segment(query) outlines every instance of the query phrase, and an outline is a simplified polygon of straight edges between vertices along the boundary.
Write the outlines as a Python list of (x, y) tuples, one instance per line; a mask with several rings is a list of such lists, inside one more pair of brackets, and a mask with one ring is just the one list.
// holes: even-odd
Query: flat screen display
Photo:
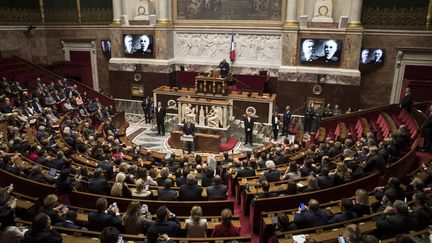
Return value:
[(151, 57), (153, 56), (154, 48), (154, 46), (153, 35), (139, 35), (125, 34), (127, 35), (123, 35), (123, 44), (124, 54), (127, 56), (132, 56)]
[(103, 53), (111, 53), (111, 41), (109, 40), (101, 40), (101, 48)]
[(342, 41), (337, 39), (320, 39), (306, 38), (302, 38), (300, 45), (300, 59), (301, 63), (338, 63), (340, 62), (342, 46)]
[(384, 63), (385, 53), (385, 49), (379, 48), (363, 48), (361, 51), (359, 63), (363, 65), (364, 64), (382, 64)]

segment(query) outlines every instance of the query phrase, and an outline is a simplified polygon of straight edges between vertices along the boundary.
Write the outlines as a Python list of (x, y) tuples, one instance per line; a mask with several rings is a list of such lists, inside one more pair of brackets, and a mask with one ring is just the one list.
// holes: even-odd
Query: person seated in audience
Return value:
[(372, 211), (369, 201), (369, 196), (365, 189), (357, 189), (355, 193), (355, 198), (353, 201), (353, 205), (354, 203), (352, 210), (354, 212), (359, 216), (357, 217), (362, 217), (363, 215), (367, 215), (371, 213)]
[(157, 228), (153, 226), (151, 226), (148, 230), (147, 232), (146, 239), (144, 242), (145, 243), (175, 243), (177, 242), (173, 240), (166, 234), (161, 234), (159, 233)]
[(98, 163), (97, 167), (102, 169), (102, 170), (106, 172), (106, 175), (108, 180), (113, 178), (114, 174), (113, 167), (112, 163), (107, 159), (109, 158), (103, 157), (103, 159)]
[(415, 229), (418, 230), (422, 230), (428, 227), (432, 219), (432, 204), (431, 200), (425, 193), (421, 191), (417, 191), (414, 195), (413, 197), (414, 203), (412, 214), (415, 220)]
[(289, 179), (287, 183), (287, 194), (290, 195), (294, 195), (298, 193), (299, 193), (299, 191), (296, 181), (292, 179)]
[(195, 176), (193, 174), (189, 174), (187, 177), (187, 184), (180, 186), (179, 195), (179, 200), (186, 201), (197, 201), (201, 199), (201, 193), (202, 189), (201, 186), (197, 185), (196, 182)]
[(208, 200), (226, 200), (227, 198), (227, 191), (228, 189), (226, 185), (220, 184), (222, 183), (222, 179), (221, 176), (217, 175), (215, 176), (214, 176), (212, 185), (207, 187), (207, 192)]
[(57, 223), (56, 222), (55, 226), (60, 227), (68, 228), (73, 229), (87, 230), (86, 228), (76, 224), (77, 215), (76, 211), (72, 210), (70, 210), (66, 213), (65, 218), (65, 220)]
[(255, 170), (250, 167), (249, 164), (250, 162), (246, 161), (248, 160), (243, 160), (242, 163), (242, 167), (237, 171), (236, 176), (238, 178), (242, 177), (246, 177), (255, 176)]
[(133, 188), (131, 189), (132, 195), (132, 197), (143, 198), (147, 197), (148, 195), (148, 191), (145, 190), (145, 185), (142, 179), (137, 179), (135, 182), (135, 188)]
[(114, 184), (111, 189), (111, 196), (115, 196), (120, 197), (130, 198), (132, 197), (132, 193), (128, 186), (125, 182), (126, 175), (122, 172), (119, 172), (116, 177), (116, 181)]
[(267, 198), (276, 197), (278, 194), (275, 192), (270, 192), (270, 185), (268, 181), (265, 180), (261, 182), (261, 186), (263, 191), (263, 193), (256, 195), (255, 198)]
[(203, 238), (207, 237), (207, 227), (208, 227), (206, 219), (202, 218), (202, 208), (199, 206), (193, 206), (190, 213), (190, 218), (186, 219), (186, 223), (187, 237), (190, 238)]
[(394, 206), (389, 206), (385, 209), (383, 214), (377, 219), (376, 224), (377, 229), (376, 230), (378, 236), (382, 239), (393, 237), (397, 234), (402, 233), (407, 233), (415, 227), (415, 221), (408, 209), (408, 206), (404, 202), (400, 200), (396, 200), (393, 205)]
[(332, 187), (334, 184), (334, 177), (330, 175), (329, 174), (329, 169), (325, 167), (325, 168), (322, 169), (320, 174), (317, 179), (318, 179), (318, 185), (320, 189), (323, 189)]
[(159, 234), (166, 234), (172, 236), (176, 236), (180, 229), (180, 223), (175, 214), (170, 211), (166, 206), (162, 206), (157, 209), (156, 213), (157, 219), (152, 226), (154, 227), (158, 230)]
[(144, 185), (155, 186), (158, 184), (153, 180), (151, 176), (150, 177), (146, 168), (144, 168), (141, 167), (137, 169), (137, 178), (142, 180), (144, 184)]
[(124, 214), (122, 218), (123, 227), (126, 234), (146, 234), (148, 228), (152, 225), (152, 221), (151, 214), (148, 210), (148, 206), (144, 204), (145, 205), (141, 205), (138, 201), (132, 201), (128, 206), (127, 210)]
[(100, 236), (100, 243), (123, 243), (126, 241), (121, 240), (119, 230), (113, 227), (107, 227), (103, 229)]
[(240, 234), (240, 229), (232, 224), (232, 212), (231, 210), (226, 208), (222, 210), (221, 215), (221, 224), (215, 226), (213, 231), (211, 237), (224, 237), (239, 236)]
[(353, 203), (351, 199), (346, 198), (342, 198), (340, 202), (340, 204), (341, 212), (337, 214), (333, 215), (333, 217), (329, 219), (328, 223), (330, 224), (335, 223), (341, 222), (353, 219), (358, 217), (358, 215), (354, 212), (352, 211), (353, 207)]
[(40, 103), (38, 98), (36, 97), (34, 98), (33, 99), (32, 106), (34, 111), (37, 113), (41, 113), (43, 111), (43, 107)]
[(320, 208), (319, 202), (314, 199), (310, 199), (307, 208), (305, 205), (305, 209), (304, 212), (300, 206), (299, 209), (297, 213), (295, 214), (294, 218), (294, 222), (298, 228), (305, 228), (323, 225), (327, 223), (328, 221), (328, 214), (326, 210)]
[(303, 192), (308, 192), (317, 191), (319, 188), (318, 183), (318, 179), (315, 173), (312, 173), (308, 176), (307, 181), (307, 187), (303, 189)]
[(163, 167), (160, 171), (160, 176), (156, 179), (156, 183), (157, 181), (158, 186), (163, 186), (165, 181), (168, 178), (169, 174), (169, 169), (167, 167)]
[(339, 162), (338, 164), (337, 162), (336, 170), (332, 173), (329, 174), (334, 176), (334, 185), (340, 185), (348, 182), (351, 181), (351, 172), (347, 165), (345, 163), (341, 162)]
[(176, 201), (177, 199), (177, 191), (171, 189), (172, 184), (172, 180), (168, 178), (165, 181), (164, 187), (158, 189), (158, 200), (163, 201)]
[(374, 171), (375, 170), (379, 171), (380, 175), (384, 175), (385, 174), (386, 164), (385, 160), (378, 154), (378, 148), (374, 146), (372, 148), (371, 146), (369, 153), (365, 162), (364, 163), (365, 171), (368, 173), (370, 173)]
[(189, 173), (189, 168), (187, 167), (182, 167), (184, 168), (179, 168), (176, 172), (176, 179), (175, 183), (177, 187), (181, 187), (183, 185), (187, 183), (187, 176)]
[(120, 230), (121, 226), (122, 220), (119, 210), (116, 204), (111, 204), (108, 208), (108, 203), (106, 198), (98, 198), (95, 205), (97, 210), (96, 212), (88, 212), (88, 224), (90, 230), (100, 231), (109, 226), (115, 227)]
[(331, 161), (329, 156), (325, 155), (324, 155), (321, 160), (320, 169), (322, 170), (324, 168), (328, 168), (329, 171), (331, 171), (335, 169), (336, 169), (336, 164)]
[(103, 172), (102, 168), (98, 168), (94, 171), (93, 178), (88, 178), (88, 191), (91, 193), (102, 195), (108, 195), (109, 190), (110, 192), (110, 187), (106, 180), (103, 176)]
[(345, 232), (343, 235), (344, 238), (346, 242), (355, 243), (360, 243), (362, 238), (362, 234), (358, 225), (354, 224), (350, 224), (345, 227)]
[(213, 177), (215, 173), (215, 172), (212, 168), (206, 167), (203, 170), (201, 180), (201, 186), (206, 187), (210, 186), (213, 182)]
[(10, 102), (10, 99), (8, 98), (4, 98), (3, 102), (0, 105), (0, 112), (4, 114), (8, 114), (12, 113), (14, 109), (13, 108)]
[(365, 173), (364, 168), (359, 165), (359, 162), (355, 161), (354, 161), (349, 164), (349, 168), (352, 172), (351, 174), (351, 178), (353, 181), (356, 180), (360, 179), (366, 176), (366, 171)]
[(0, 242), (15, 243), (20, 243), (22, 239), (23, 241), (24, 235), (24, 234), (26, 230), (21, 228), (22, 227), (16, 227), (15, 218), (15, 214), (16, 202), (15, 204), (13, 200), (12, 202), (8, 202), (4, 204), (4, 203), (0, 202)]
[(29, 177), (30, 180), (36, 181), (42, 183), (47, 183), (47, 182), (44, 175), (42, 174), (40, 165), (34, 165), (31, 170)]
[(309, 176), (311, 172), (316, 172), (316, 168), (311, 164), (313, 164), (313, 160), (309, 159), (305, 159), (303, 166), (299, 169), (301, 177), (305, 177)]
[(297, 228), (297, 226), (292, 222), (290, 222), (289, 217), (285, 214), (279, 214), (277, 217), (277, 221), (276, 230), (278, 230), (282, 232), (294, 230), (298, 229)]
[(61, 235), (56, 230), (52, 229), (50, 217), (44, 213), (40, 213), (33, 218), (31, 229), (27, 231), (24, 235), (24, 240), (21, 242), (26, 243), (61, 243), (62, 239)]
[(295, 161), (289, 163), (289, 166), (285, 173), (283, 177), (284, 180), (288, 180), (290, 179), (294, 180), (302, 178), (301, 177), (299, 170), (298, 172), (298, 167)]
[(264, 176), (265, 176), (268, 182), (272, 182), (279, 181), (280, 179), (280, 171), (276, 169), (275, 170), (275, 165), (273, 161), (272, 160), (268, 160), (266, 163), (266, 168), (268, 168), (268, 170), (264, 172)]
[(69, 210), (67, 206), (63, 204), (59, 204), (57, 196), (53, 194), (50, 194), (45, 197), (43, 204), (43, 208), (42, 206), (39, 210), (39, 213), (44, 213), (49, 216), (53, 224), (60, 222), (65, 220), (65, 215), (68, 211)]
[(380, 187), (376, 187), (374, 190), (376, 199), (380, 201), (381, 201), (382, 211), (386, 206), (388, 200), (391, 203), (398, 199), (400, 200), (404, 200), (405, 195), (405, 191), (402, 187), (399, 179), (395, 177), (390, 177), (386, 186)]

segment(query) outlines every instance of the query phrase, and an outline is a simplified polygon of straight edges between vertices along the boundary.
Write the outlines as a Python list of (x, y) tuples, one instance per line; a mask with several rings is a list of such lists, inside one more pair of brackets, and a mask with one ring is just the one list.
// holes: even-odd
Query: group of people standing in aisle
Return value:
[(304, 132), (307, 133), (315, 132), (319, 129), (320, 125), (321, 119), (327, 117), (337, 116), (342, 114), (341, 110), (337, 104), (335, 104), (334, 108), (331, 108), (331, 106), (329, 103), (324, 109), (320, 103), (317, 107), (314, 107), (313, 103), (310, 103), (306, 108), (304, 114)]

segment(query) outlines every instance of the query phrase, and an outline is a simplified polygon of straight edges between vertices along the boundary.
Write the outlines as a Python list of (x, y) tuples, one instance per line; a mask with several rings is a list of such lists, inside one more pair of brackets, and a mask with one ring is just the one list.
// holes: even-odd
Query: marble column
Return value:
[(225, 106), (223, 106), (223, 128), (226, 128), (227, 126), (227, 121), (229, 118), (227, 115), (227, 107)]
[(113, 8), (113, 24), (121, 24), (121, 14), (122, 10), (121, 5), (122, 5), (121, 0), (112, 0)]
[(348, 28), (362, 28), (361, 22), (361, 18), (362, 10), (363, 0), (351, 0), (351, 5), (350, 18), (348, 26)]
[(167, 24), (171, 23), (171, 0), (158, 0), (158, 8), (157, 23), (160, 24)]
[(297, 8), (298, 0), (287, 0), (286, 11), (286, 20), (284, 26), (285, 27), (292, 28), (296, 28), (298, 27), (297, 14)]

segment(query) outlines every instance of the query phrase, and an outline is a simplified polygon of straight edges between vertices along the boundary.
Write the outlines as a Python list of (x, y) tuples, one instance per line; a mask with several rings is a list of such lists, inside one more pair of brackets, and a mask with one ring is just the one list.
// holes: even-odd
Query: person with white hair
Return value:
[(338, 50), (338, 45), (336, 41), (334, 40), (329, 40), (325, 42), (324, 43), (324, 56), (319, 57), (318, 60), (328, 62), (335, 62), (339, 61), (339, 57), (336, 56), (338, 55), (335, 55)]
[(264, 176), (265, 176), (268, 182), (280, 181), (280, 175), (281, 174), (279, 170), (275, 169), (275, 163), (271, 160), (267, 160), (265, 164), (268, 169), (268, 170), (264, 172)]

